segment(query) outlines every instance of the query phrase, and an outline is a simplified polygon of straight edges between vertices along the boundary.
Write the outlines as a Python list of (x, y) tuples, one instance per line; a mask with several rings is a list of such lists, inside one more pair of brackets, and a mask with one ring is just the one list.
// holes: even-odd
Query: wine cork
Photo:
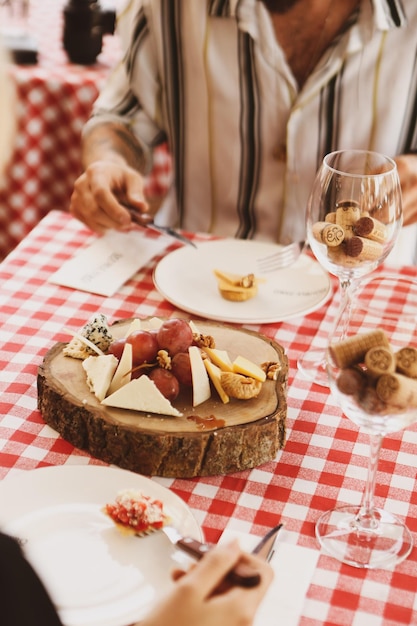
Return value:
[(376, 391), (380, 399), (391, 406), (394, 406), (401, 409), (413, 408), (417, 408), (417, 380), (410, 378), (398, 373), (392, 374), (384, 374), (380, 376), (376, 384)]
[(345, 243), (345, 251), (348, 256), (354, 257), (361, 261), (374, 261), (381, 257), (383, 251), (383, 247), (379, 242), (353, 235), (353, 236), (347, 239)]
[(364, 388), (366, 384), (366, 377), (363, 371), (355, 367), (350, 367), (342, 370), (337, 378), (336, 383), (337, 387), (342, 394), (349, 395), (356, 395), (360, 393)]
[(359, 363), (363, 362), (366, 352), (376, 346), (383, 346), (389, 348), (389, 340), (382, 329), (376, 329), (365, 334), (361, 334), (350, 337), (340, 342), (329, 345), (329, 352), (336, 366), (343, 369)]
[(363, 216), (356, 222), (353, 228), (355, 234), (360, 237), (365, 237), (383, 244), (387, 239), (387, 229), (386, 225), (372, 217), (368, 216)]
[(417, 378), (417, 349), (410, 346), (408, 346), (401, 349), (395, 354), (396, 362), (396, 367), (397, 371), (411, 378)]
[(361, 393), (357, 399), (358, 403), (365, 412), (371, 414), (377, 414), (386, 413), (388, 409), (388, 405), (379, 397), (375, 388), (371, 386), (366, 386), (362, 393)]
[(345, 235), (344, 229), (338, 225), (326, 222), (316, 222), (312, 228), (313, 235), (315, 239), (321, 243), (325, 243), (328, 247), (334, 247), (339, 245), (343, 242)]
[(337, 247), (328, 247), (327, 254), (330, 261), (340, 266), (348, 268), (351, 267), (356, 267), (361, 264), (362, 261), (358, 258), (347, 255), (344, 248), (344, 243)]
[(345, 231), (346, 236), (349, 236), (353, 234), (353, 228), (354, 224), (358, 221), (361, 215), (359, 206), (357, 204), (350, 201), (346, 201), (338, 204), (336, 211), (336, 224), (340, 225)]
[(330, 223), (336, 224), (336, 212), (332, 211), (334, 212), (330, 212), (325, 215), (325, 222)]
[(360, 207), (359, 202), (356, 201), (352, 199), (346, 199), (348, 200), (339, 201), (337, 202), (336, 207), (336, 208), (340, 208), (353, 207), (358, 208)]
[(388, 373), (394, 373), (396, 368), (396, 357), (390, 349), (382, 346), (375, 346), (366, 352), (364, 359), (364, 362), (369, 376), (374, 379), (378, 378), (380, 375)]

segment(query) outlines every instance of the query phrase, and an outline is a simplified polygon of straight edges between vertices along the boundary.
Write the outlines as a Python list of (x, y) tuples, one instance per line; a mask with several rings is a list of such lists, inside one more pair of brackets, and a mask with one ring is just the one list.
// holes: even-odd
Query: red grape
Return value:
[(179, 318), (175, 318), (164, 321), (158, 331), (157, 336), (159, 347), (168, 351), (168, 352), (171, 357), (180, 352), (186, 352), (193, 341), (193, 333), (187, 321)]
[(148, 374), (150, 370), (146, 367), (142, 367), (144, 366), (142, 365), (132, 368), (131, 373), (130, 371), (131, 379), (136, 379), (145, 374)]
[(108, 349), (108, 353), (113, 355), (120, 361), (123, 351), (125, 344), (126, 339), (115, 339), (110, 345)]
[(150, 379), (154, 382), (156, 386), (162, 394), (170, 401), (174, 400), (178, 395), (180, 390), (180, 386), (178, 381), (176, 377), (168, 370), (159, 367), (155, 367), (148, 375)]
[(174, 374), (180, 383), (184, 385), (191, 386), (192, 384), (192, 374), (191, 370), (190, 357), (188, 352), (179, 352), (173, 356), (171, 362), (172, 373)]
[(155, 363), (159, 347), (156, 335), (144, 330), (137, 330), (130, 334), (126, 340), (132, 347), (132, 366), (133, 368), (144, 363)]

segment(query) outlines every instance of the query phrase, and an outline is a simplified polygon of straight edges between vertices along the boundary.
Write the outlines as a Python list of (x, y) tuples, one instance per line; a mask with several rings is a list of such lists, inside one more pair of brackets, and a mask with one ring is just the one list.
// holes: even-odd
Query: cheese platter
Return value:
[[(190, 345), (190, 361), (194, 361), (194, 384), (181, 387), (174, 400), (160, 399), (157, 408), (149, 400), (154, 385), (148, 376), (143, 375), (122, 385), (114, 382), (119, 366), (126, 372), (132, 371), (132, 360), (125, 364), (121, 355), (117, 368), (108, 351), (93, 356), (95, 367), (100, 356), (108, 359), (99, 377), (101, 385), (99, 394), (95, 394), (85, 366), (89, 359), (68, 358), (69, 344), (60, 341), (48, 350), (38, 372), (38, 407), (45, 421), (76, 447), (87, 451), (96, 458), (145, 475), (185, 477), (224, 474), (251, 468), (271, 460), (285, 444), (288, 361), (283, 348), (272, 340), (256, 332), (213, 322), (199, 320), (190, 323), (194, 333), (214, 338), (215, 345), (207, 349), (210, 364), (205, 366), (201, 355), (205, 349)], [(236, 370), (231, 376), (240, 375), (247, 386), (257, 384), (257, 394), (246, 400), (231, 397), (221, 389), (220, 379), (229, 373), (223, 370), (235, 362)], [(118, 320), (110, 326), (113, 343), (126, 338), (133, 323), (144, 329), (152, 329), (164, 320)], [(274, 377), (260, 382), (246, 375), (259, 372), (260, 364), (275, 363)], [(109, 382), (107, 396), (103, 389), (102, 379), (107, 376)]]

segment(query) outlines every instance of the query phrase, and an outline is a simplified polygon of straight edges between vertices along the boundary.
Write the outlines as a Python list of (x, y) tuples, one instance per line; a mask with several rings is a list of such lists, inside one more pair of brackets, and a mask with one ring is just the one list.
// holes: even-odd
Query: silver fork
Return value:
[[(161, 529), (171, 542), (178, 547), (198, 560), (202, 558), (214, 545), (202, 542), (189, 537), (183, 537), (174, 526), (168, 524), (163, 526)], [(260, 583), (260, 577), (259, 572), (255, 570), (250, 566), (242, 563), (237, 565), (229, 574), (227, 578), (229, 582), (245, 587), (253, 587)], [(279, 532), (282, 528), (284, 524), (280, 523), (268, 531), (264, 537), (259, 541), (251, 553), (258, 555), (268, 561), (272, 558), (274, 550), (275, 541)], [(141, 536), (140, 532), (137, 536)]]
[(280, 248), (276, 252), (260, 258), (256, 260), (258, 273), (269, 273), (289, 266), (297, 260), (304, 246), (305, 242), (303, 241), (297, 241)]

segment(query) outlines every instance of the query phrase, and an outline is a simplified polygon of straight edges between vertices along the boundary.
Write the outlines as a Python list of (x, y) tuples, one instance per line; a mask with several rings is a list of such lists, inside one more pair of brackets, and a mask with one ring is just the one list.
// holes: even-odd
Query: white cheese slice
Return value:
[(132, 362), (132, 346), (130, 343), (126, 342), (117, 368), (115, 372), (108, 391), (109, 395), (113, 393), (124, 385), (130, 382), (131, 378)]
[(131, 334), (134, 332), (142, 329), (142, 324), (140, 319), (138, 318), (134, 318), (129, 325), (125, 334), (125, 338), (126, 338)]
[(149, 329), (152, 329), (157, 330), (162, 326), (163, 322), (164, 321), (159, 318), (155, 317), (151, 317), (147, 322)]
[(245, 357), (239, 355), (233, 362), (233, 371), (237, 373), (245, 375), (250, 377), (263, 383), (266, 379), (266, 373), (257, 365)]
[(231, 360), (227, 351), (213, 348), (205, 347), (204, 349), (207, 354), (214, 364), (216, 364), (220, 369), (224, 371), (233, 372), (233, 365)]
[(172, 416), (180, 416), (182, 415), (160, 392), (153, 381), (143, 374), (140, 378), (132, 380), (109, 396), (102, 401), (103, 405), (119, 408), (148, 413), (155, 413)]
[(189, 346), (189, 353), (192, 377), (193, 397), (193, 407), (197, 406), (210, 398), (211, 392), (209, 377), (198, 347), (196, 346)]
[(89, 388), (100, 401), (104, 399), (111, 383), (114, 374), (118, 366), (118, 360), (113, 354), (107, 354), (109, 355), (94, 356), (90, 356), (82, 362), (82, 366), (86, 373), (87, 377), (87, 384)]
[(194, 334), (200, 334), (200, 332), (198, 328), (195, 323), (191, 320), (189, 321), (189, 325), (191, 329)]
[(218, 366), (211, 362), (207, 359), (204, 359), (203, 362), (210, 378), (223, 403), (225, 404), (229, 402), (230, 398), (224, 390), (221, 384), (221, 370)]

